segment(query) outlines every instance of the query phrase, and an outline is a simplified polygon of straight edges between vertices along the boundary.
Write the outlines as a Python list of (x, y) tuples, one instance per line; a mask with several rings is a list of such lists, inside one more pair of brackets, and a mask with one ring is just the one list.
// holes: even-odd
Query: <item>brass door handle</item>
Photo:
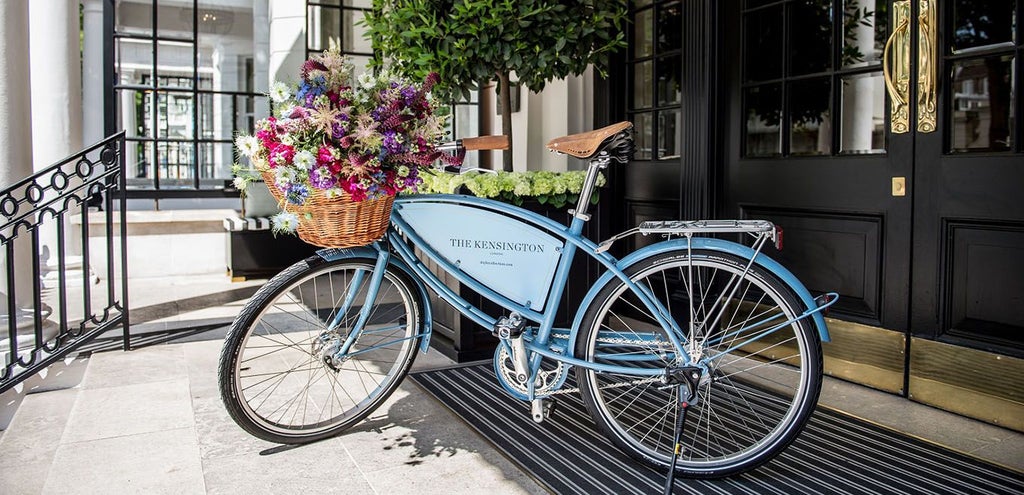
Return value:
[[(890, 113), (891, 129), (893, 133), (905, 133), (909, 131), (909, 97), (910, 65), (910, 38), (911, 0), (899, 0), (893, 3), (894, 12), (895, 28), (886, 42), (883, 52), (883, 73), (886, 85), (891, 101), (891, 109)], [(890, 65), (890, 55), (894, 51), (895, 58)]]
[(918, 64), (917, 131), (924, 133), (934, 132), (936, 128), (936, 71), (937, 54), (936, 45), (937, 41), (936, 6), (934, 0), (919, 0), (919, 7), (918, 26), (919, 44)]

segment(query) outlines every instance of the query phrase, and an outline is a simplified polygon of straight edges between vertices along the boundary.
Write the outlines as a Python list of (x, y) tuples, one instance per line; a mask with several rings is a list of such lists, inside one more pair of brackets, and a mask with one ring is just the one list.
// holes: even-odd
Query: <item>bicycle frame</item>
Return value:
[[(749, 259), (772, 272), (795, 290), (807, 308), (803, 314), (774, 326), (781, 327), (808, 316), (813, 318), (823, 341), (830, 340), (821, 312), (827, 305), (818, 304), (794, 276), (779, 264), (747, 246), (714, 238), (690, 237), (663, 241), (636, 251), (620, 260), (581, 235), (586, 216), (576, 214), (568, 226), (519, 207), (493, 200), (457, 195), (415, 195), (396, 199), (387, 238), (389, 247), (379, 243), (364, 248), (323, 250), (319, 254), (327, 259), (357, 255), (377, 259), (378, 266), (389, 263), (405, 271), (420, 284), (421, 297), (426, 298), (426, 287), (475, 323), (485, 328), (494, 328), (498, 319), (466, 301), (430, 271), (415, 253), (414, 248), (461, 283), (510, 312), (516, 312), (536, 324), (536, 332), (525, 346), (531, 352), (530, 374), (535, 375), (540, 367), (541, 357), (605, 372), (630, 374), (640, 376), (662, 376), (665, 370), (656, 368), (644, 369), (589, 362), (572, 356), (584, 312), (602, 287), (617, 277), (634, 292), (666, 332), (675, 351), (688, 363), (690, 358), (681, 337), (686, 334), (647, 288), (634, 284), (624, 271), (635, 262), (665, 251), (696, 248), (727, 252)], [(496, 215), (508, 223), (537, 231), (553, 249), (539, 259), (553, 260), (546, 266), (554, 267), (540, 274), (516, 272), (518, 277), (545, 276), (538, 285), (547, 289), (542, 304), (528, 297), (541, 295), (536, 288), (511, 297), (474, 278), (455, 261), (451, 261), (426, 239), (423, 234), (440, 222), (451, 222), (451, 213), (483, 212), (484, 217)], [(598, 261), (606, 271), (592, 287), (577, 310), (571, 328), (566, 339), (552, 339), (554, 319), (569, 275), (569, 269), (577, 251)], [(416, 217), (433, 219), (435, 223), (417, 228), (404, 213), (416, 209)], [(460, 215), (459, 220), (466, 232), (473, 232), (479, 224), (465, 224), (465, 219), (475, 217), (471, 215)], [(431, 328), (427, 314), (422, 352), (427, 349)], [(370, 284), (379, 283), (380, 277), (371, 277)]]

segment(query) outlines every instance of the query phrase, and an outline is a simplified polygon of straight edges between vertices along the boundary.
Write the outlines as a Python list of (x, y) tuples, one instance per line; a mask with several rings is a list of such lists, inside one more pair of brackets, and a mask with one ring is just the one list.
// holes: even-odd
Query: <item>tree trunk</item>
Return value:
[(509, 145), (508, 149), (503, 151), (503, 170), (510, 172), (513, 170), (512, 163), (513, 150), (512, 143), (512, 133), (511, 104), (509, 74), (508, 72), (497, 73), (499, 84), (498, 88), (500, 107), (501, 108), (502, 134), (509, 136)]

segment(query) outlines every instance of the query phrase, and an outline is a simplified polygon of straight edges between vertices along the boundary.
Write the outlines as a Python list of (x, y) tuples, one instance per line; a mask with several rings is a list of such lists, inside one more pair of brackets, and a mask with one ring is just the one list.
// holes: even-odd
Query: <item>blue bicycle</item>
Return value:
[[(386, 238), (365, 247), (323, 250), (276, 275), (250, 299), (231, 327), (221, 355), (219, 378), (222, 397), (232, 418), (249, 433), (275, 443), (304, 443), (339, 434), (359, 422), (387, 399), (407, 373), (418, 351), (427, 352), (431, 326), (430, 291), (500, 339), (493, 360), (497, 380), (513, 397), (530, 402), (534, 421), (546, 420), (558, 395), (579, 392), (600, 431), (632, 457), (675, 474), (697, 477), (721, 477), (745, 471), (769, 461), (798, 435), (816, 404), (821, 385), (822, 361), (821, 342), (829, 339), (822, 311), (836, 301), (835, 293), (814, 298), (790, 272), (761, 252), (766, 243), (780, 240), (775, 225), (762, 220), (651, 221), (599, 243), (581, 237), (599, 171), (614, 161), (627, 162), (633, 150), (630, 123), (622, 122), (599, 130), (552, 140), (547, 148), (589, 161), (586, 180), (568, 226), (506, 203), (460, 195), (413, 195), (396, 198)], [(552, 327), (573, 259), (580, 253), (597, 261), (606, 270), (587, 293), (569, 328)], [(435, 272), (445, 274), (505, 309), (504, 315), (489, 315), (460, 297)], [(665, 237), (618, 260), (607, 251), (614, 242), (635, 234)], [(447, 144), (449, 150), (485, 149), (494, 139), (475, 138)], [(720, 239), (710, 234), (744, 234), (750, 245)]]

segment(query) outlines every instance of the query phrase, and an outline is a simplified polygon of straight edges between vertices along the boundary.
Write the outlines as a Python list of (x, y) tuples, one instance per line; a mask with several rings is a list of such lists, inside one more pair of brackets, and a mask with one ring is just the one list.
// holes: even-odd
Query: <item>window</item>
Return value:
[(156, 0), (148, 1), (118, 0), (115, 4), (115, 66), (119, 79), (115, 87), (119, 126), (126, 131), (126, 166), (129, 171), (129, 195), (149, 197), (223, 195), (225, 182), (231, 180), (231, 167), (234, 160), (233, 137), (240, 132), (251, 132), (254, 121), (268, 112), (266, 67), (257, 67), (253, 62), (259, 46), (266, 46), (270, 35), (265, 0), (250, 3), (219, 0)]
[(661, 160), (678, 159), (680, 155), (681, 127), (681, 92), (682, 4), (677, 1), (657, 2), (650, 0), (633, 1), (633, 10), (631, 14), (632, 38), (631, 50), (629, 54), (630, 118), (634, 125), (634, 134), (637, 150), (634, 159), (639, 160)]

